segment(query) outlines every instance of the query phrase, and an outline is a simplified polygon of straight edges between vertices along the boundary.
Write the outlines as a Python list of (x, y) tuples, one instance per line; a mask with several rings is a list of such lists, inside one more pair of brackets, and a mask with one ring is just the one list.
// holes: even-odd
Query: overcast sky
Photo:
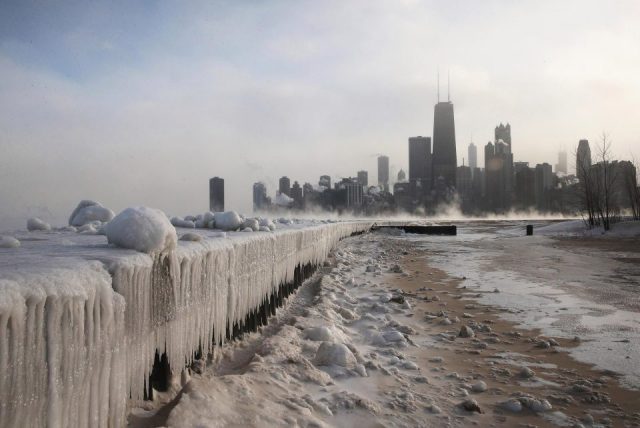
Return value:
[(359, 169), (369, 170), (370, 183), (376, 180), (376, 155), (389, 155), (393, 174), (407, 166), (407, 137), (432, 134), (437, 69), (441, 74), (441, 98), (446, 98), (446, 74), (449, 69), (460, 165), (472, 138), (480, 148), (493, 138), (493, 129), (499, 122), (511, 122), (514, 160), (555, 164), (560, 147), (571, 153), (581, 137), (594, 142), (605, 129), (613, 140), (615, 154), (621, 158), (640, 157), (640, 1), (417, 1), (379, 0), (175, 2), (68, 2), (3, 0), (0, 9), (0, 227), (23, 226), (27, 215), (40, 215), (56, 223), (64, 220), (80, 199), (95, 199), (117, 211), (132, 205), (149, 205), (179, 216), (208, 209), (208, 178), (215, 175), (226, 178), (227, 208), (250, 212), (252, 182), (263, 180), (272, 196), (279, 176), (316, 184), (320, 175), (354, 176)]

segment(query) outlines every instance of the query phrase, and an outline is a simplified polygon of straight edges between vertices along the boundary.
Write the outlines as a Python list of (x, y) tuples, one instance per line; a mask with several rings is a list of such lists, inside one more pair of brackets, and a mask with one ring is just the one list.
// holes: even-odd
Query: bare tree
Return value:
[(591, 164), (580, 158), (577, 149), (574, 152), (574, 159), (576, 159), (576, 174), (579, 180), (577, 187), (580, 204), (582, 208), (583, 216), (586, 216), (585, 221), (590, 229), (598, 224), (598, 218), (596, 215), (595, 201), (596, 199), (594, 178), (592, 172)]
[(612, 221), (619, 213), (619, 207), (615, 195), (615, 188), (618, 177), (619, 169), (612, 161), (612, 143), (607, 134), (603, 132), (598, 148), (597, 155), (598, 163), (591, 168), (592, 175), (594, 175), (592, 183), (594, 185), (595, 209), (597, 215), (605, 231), (610, 230)]

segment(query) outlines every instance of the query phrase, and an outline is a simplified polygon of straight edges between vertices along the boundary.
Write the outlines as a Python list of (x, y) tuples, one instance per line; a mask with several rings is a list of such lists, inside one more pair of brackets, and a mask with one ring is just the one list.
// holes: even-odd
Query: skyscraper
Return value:
[(290, 190), (290, 196), (293, 200), (293, 205), (296, 209), (297, 208), (301, 209), (303, 205), (303, 193), (302, 188), (297, 181), (295, 181)]
[(457, 162), (455, 132), (454, 113), (453, 104), (449, 101), (444, 102), (439, 102), (435, 105), (434, 112), (433, 149), (432, 164), (433, 178), (432, 182), (434, 187), (442, 182), (446, 188), (456, 186), (456, 172)]
[(324, 187), (326, 189), (331, 189), (331, 177), (328, 175), (321, 175), (319, 181), (319, 185), (320, 187)]
[(416, 180), (421, 180), (426, 183), (429, 178), (430, 182), (431, 168), (431, 138), (419, 136), (409, 138), (409, 178), (410, 182)]
[(389, 191), (389, 157), (385, 156), (378, 156), (378, 185), (382, 187), (384, 191)]
[(504, 141), (505, 144), (509, 147), (509, 151), (511, 151), (511, 128), (509, 123), (506, 124), (506, 126), (501, 123), (495, 128), (495, 137), (494, 141), (496, 142), (500, 140)]
[(468, 160), (469, 166), (472, 170), (473, 172), (473, 169), (477, 168), (477, 148), (473, 142), (471, 142), (468, 147)]
[(556, 173), (562, 173), (567, 174), (568, 170), (567, 169), (567, 152), (563, 150), (558, 153), (558, 163), (556, 166)]
[(363, 170), (357, 172), (357, 177), (358, 181), (363, 188), (369, 187), (368, 186), (368, 172)]
[(589, 143), (587, 139), (581, 139), (579, 143), (577, 150), (576, 159), (576, 174), (579, 180), (584, 180), (584, 173), (590, 168), (591, 164), (591, 153)]
[(267, 194), (265, 185), (261, 182), (256, 182), (253, 186), (253, 208), (255, 212), (261, 209), (266, 205), (267, 199)]
[(290, 197), (290, 180), (288, 177), (284, 176), (279, 179), (279, 192)]
[(224, 212), (224, 179), (217, 177), (212, 177), (209, 182), (210, 211), (215, 212)]

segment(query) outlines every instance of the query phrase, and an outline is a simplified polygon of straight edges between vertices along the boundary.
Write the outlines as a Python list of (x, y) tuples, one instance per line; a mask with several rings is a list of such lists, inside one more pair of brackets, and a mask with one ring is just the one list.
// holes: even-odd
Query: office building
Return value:
[(253, 210), (258, 211), (266, 207), (267, 203), (267, 193), (266, 186), (261, 182), (257, 182), (253, 184)]
[(389, 192), (389, 157), (385, 156), (378, 156), (378, 185), (385, 191)]
[(434, 112), (433, 146), (432, 165), (432, 184), (437, 191), (440, 187), (449, 188), (455, 188), (456, 184), (456, 172), (457, 162), (455, 133), (454, 112), (453, 104), (449, 101), (444, 102), (439, 102), (435, 105)]
[(468, 165), (472, 170), (473, 171), (476, 167), (477, 169), (477, 148), (476, 146), (473, 142), (469, 144), (468, 149)]
[(364, 188), (368, 187), (368, 172), (363, 170), (357, 172), (357, 179), (361, 186)]
[(284, 176), (279, 179), (279, 192), (289, 197), (291, 197), (290, 180), (288, 177)]
[(210, 201), (209, 207), (210, 211), (215, 212), (224, 212), (224, 179), (217, 177), (212, 177), (209, 182), (209, 191)]

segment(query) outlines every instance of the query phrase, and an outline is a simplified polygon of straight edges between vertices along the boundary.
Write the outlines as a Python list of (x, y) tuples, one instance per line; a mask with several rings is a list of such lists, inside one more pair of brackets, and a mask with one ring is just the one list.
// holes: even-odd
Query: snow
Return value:
[(605, 232), (601, 226), (596, 227), (589, 229), (584, 220), (570, 220), (550, 224), (539, 228), (534, 228), (534, 234), (548, 235), (553, 236), (590, 236), (595, 237), (599, 236), (612, 237), (640, 237), (640, 221), (625, 221), (617, 223), (613, 223), (609, 231)]
[(104, 207), (98, 202), (87, 200), (82, 200), (74, 210), (69, 219), (69, 225), (77, 227), (93, 222), (98, 221), (103, 223), (108, 222), (114, 218), (114, 212), (108, 208)]
[(51, 226), (47, 223), (40, 219), (35, 217), (31, 218), (29, 218), (27, 222), (27, 230), (32, 231), (47, 231), (51, 229)]
[(156, 209), (145, 207), (132, 207), (124, 210), (105, 226), (106, 235), (109, 243), (114, 244), (119, 247), (131, 249), (146, 253), (159, 253), (173, 250), (177, 244), (177, 236), (176, 231), (162, 211)]

